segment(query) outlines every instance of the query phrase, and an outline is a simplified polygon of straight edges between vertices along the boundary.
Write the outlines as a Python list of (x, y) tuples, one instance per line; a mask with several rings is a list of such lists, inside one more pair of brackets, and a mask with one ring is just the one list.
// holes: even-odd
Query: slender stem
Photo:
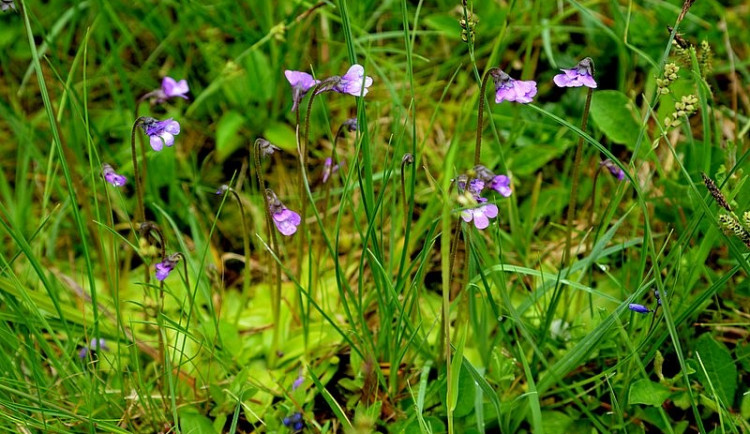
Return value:
[[(274, 367), (278, 356), (277, 352), (278, 348), (281, 327), (280, 314), (280, 309), (282, 293), (281, 290), (281, 267), (279, 261), (275, 259), (275, 287), (274, 296), (272, 302), (272, 316), (274, 323), (274, 327), (271, 346), (271, 356), (269, 360), (270, 367)], [(277, 235), (275, 231), (271, 230), (272, 249), (276, 257), (279, 258), (279, 252)], [(270, 211), (266, 205), (266, 213), (270, 222)]]
[(491, 77), (490, 72), (497, 68), (492, 68), (487, 72), (482, 80), (480, 91), (479, 100), (476, 134), (476, 140), (474, 158), (474, 166), (478, 165), (480, 161), (481, 147), (483, 124), (484, 105), (486, 88), (488, 82)]
[[(593, 184), (591, 198), (591, 212), (589, 218), (588, 227), (592, 228), (594, 223), (596, 208), (596, 193), (599, 175), (603, 166), (600, 164), (598, 168), (595, 172), (593, 180)], [(593, 237), (591, 237), (589, 246), (587, 251), (590, 251), (593, 243)]]
[[(281, 268), (279, 262), (275, 261), (275, 271), (274, 275), (275, 283), (275, 289), (272, 295), (272, 318), (274, 325), (269, 359), (269, 365), (273, 367), (278, 357), (277, 352), (281, 324), (280, 322), (281, 284)], [(264, 193), (264, 203), (266, 225), (271, 239), (271, 248), (275, 256), (279, 258), (278, 244), (276, 234), (273, 228), (272, 220), (264, 182), (261, 169), (261, 164), (259, 140), (256, 140), (254, 147), (254, 159), (259, 186)]]
[(301, 173), (299, 179), (299, 195), (301, 202), (301, 232), (298, 244), (297, 268), (296, 272), (298, 280), (301, 282), (303, 255), (305, 240), (308, 234), (307, 229), (306, 217), (307, 207), (307, 201), (305, 197), (305, 185), (307, 169), (307, 152), (309, 145), (309, 131), (311, 112), (313, 103), (316, 96), (323, 83), (323, 82), (317, 84), (311, 89), (306, 112), (305, 117), (304, 142), (298, 142), (300, 158)]
[(401, 191), (403, 211), (404, 238), (404, 242), (398, 270), (397, 279), (401, 279), (409, 246), (409, 234), (411, 218), (411, 211), (412, 203), (407, 200), (406, 187), (406, 183), (405, 179), (406, 175), (406, 165), (413, 165), (415, 160), (413, 154), (407, 152), (402, 159), (401, 168)]
[(248, 295), (251, 278), (250, 259), (250, 246), (244, 208), (240, 197), (236, 190), (232, 188), (228, 189), (236, 200), (239, 208), (242, 228), (244, 258), (245, 262), (242, 295), (247, 296)]
[[(581, 135), (578, 142), (575, 155), (572, 176), (572, 182), (570, 199), (567, 212), (566, 225), (567, 232), (565, 249), (563, 253), (563, 262), (564, 266), (569, 266), (571, 256), (572, 232), (573, 221), (575, 213), (577, 194), (579, 183), (580, 169), (582, 157), (584, 139)], [(592, 87), (588, 89), (581, 125), (581, 130), (585, 132), (587, 123), (593, 91)]]
[(135, 138), (136, 130), (142, 123), (145, 117), (138, 117), (134, 123), (131, 132), (131, 154), (133, 166), (136, 190), (137, 207), (136, 214), (136, 221), (145, 221), (145, 211), (143, 201), (143, 189), (142, 180), (140, 176), (138, 168), (137, 155), (135, 144)]

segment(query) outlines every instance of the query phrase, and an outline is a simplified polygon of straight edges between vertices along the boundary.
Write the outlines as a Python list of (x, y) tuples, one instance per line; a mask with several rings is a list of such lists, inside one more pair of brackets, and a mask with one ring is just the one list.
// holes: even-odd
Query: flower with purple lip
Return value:
[(510, 186), (510, 178), (505, 175), (496, 175), (492, 180), (489, 185), (490, 189), (494, 190), (504, 197), (509, 197), (512, 193)]
[(650, 309), (645, 306), (639, 304), (631, 303), (628, 307), (630, 310), (638, 313), (645, 314), (652, 312)]
[(481, 230), (487, 228), (489, 225), (489, 219), (497, 217), (498, 213), (498, 207), (494, 204), (483, 204), (488, 200), (484, 198), (479, 198), (484, 200), (482, 200), (480, 205), (475, 208), (462, 211), (461, 214), (462, 219), (467, 223), (473, 221), (476, 228)]
[(269, 211), (274, 224), (279, 231), (286, 236), (292, 236), (297, 230), (297, 226), (301, 225), (301, 216), (297, 213), (285, 207), (272, 190), (266, 188), (265, 193)]
[(477, 229), (486, 229), (489, 225), (489, 219), (497, 217), (498, 213), (498, 209), (496, 205), (486, 203), (487, 199), (479, 196), (485, 187), (485, 183), (482, 179), (476, 178), (469, 180), (466, 175), (461, 175), (458, 179), (457, 185), (460, 191), (465, 189), (462, 196), (459, 197), (459, 201), (467, 205), (468, 209), (461, 211), (461, 218), (467, 223), (473, 221)]
[(504, 197), (509, 197), (512, 193), (510, 186), (510, 178), (505, 175), (496, 175), (483, 165), (477, 165), (473, 168), (478, 178), (485, 182), (486, 187), (499, 193)]
[(592, 58), (587, 57), (582, 60), (574, 67), (570, 69), (560, 69), (564, 72), (555, 76), (553, 80), (556, 85), (560, 87), (577, 87), (586, 86), (590, 88), (597, 88), (597, 84), (593, 77), (594, 68)]
[(127, 178), (124, 176), (116, 173), (112, 166), (106, 163), (102, 164), (102, 174), (106, 182), (107, 182), (116, 187), (120, 187), (126, 184)]
[(165, 98), (179, 97), (184, 99), (188, 99), (187, 93), (189, 92), (189, 87), (186, 80), (184, 79), (177, 81), (170, 77), (167, 76), (163, 78), (162, 83), (161, 90)]
[(173, 270), (176, 266), (181, 256), (178, 252), (165, 257), (162, 262), (155, 264), (155, 274), (158, 281), (164, 281)]
[(606, 159), (600, 162), (600, 166), (606, 167), (611, 174), (621, 181), (626, 178), (625, 172), (610, 159)]
[(90, 341), (89, 345), (82, 348), (79, 352), (78, 356), (82, 359), (86, 358), (90, 351), (100, 351), (98, 350), (110, 351), (110, 349), (107, 345), (105, 339), (101, 338), (95, 338)]
[(490, 73), (494, 81), (496, 89), (496, 95), (495, 102), (498, 103), (505, 101), (524, 103), (532, 102), (533, 98), (537, 93), (537, 85), (535, 81), (530, 81), (516, 80), (512, 78), (507, 74), (501, 70), (497, 69), (493, 69)]
[(321, 82), (313, 78), (311, 74), (299, 71), (285, 70), (285, 76), (289, 82), (293, 90), (293, 105), (291, 111), (293, 112), (297, 110), (299, 103), (309, 90), (319, 83)]
[(299, 375), (294, 381), (292, 385), (292, 390), (295, 390), (299, 388), (304, 382), (304, 378), (301, 371), (300, 371)]
[(143, 118), (141, 126), (145, 133), (149, 136), (152, 149), (156, 151), (161, 151), (164, 145), (171, 147), (174, 143), (174, 136), (180, 134), (180, 124), (171, 118), (167, 119), (163, 121), (159, 121), (153, 118)]
[(373, 82), (372, 77), (364, 75), (364, 69), (360, 64), (355, 64), (350, 67), (346, 74), (340, 77), (338, 83), (333, 88), (334, 92), (344, 93), (359, 97), (360, 96), (364, 97), (368, 93), (369, 89)]
[(339, 169), (339, 164), (333, 165), (331, 157), (327, 157), (324, 162), (323, 170), (322, 175), (322, 183), (326, 184), (331, 175), (336, 173)]

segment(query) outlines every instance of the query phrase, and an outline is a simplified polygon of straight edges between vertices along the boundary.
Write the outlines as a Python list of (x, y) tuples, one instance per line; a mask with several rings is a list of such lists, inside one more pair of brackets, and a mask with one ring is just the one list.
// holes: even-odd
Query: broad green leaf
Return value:
[(698, 375), (702, 384), (707, 391), (711, 390), (711, 386), (726, 407), (731, 407), (734, 401), (734, 397), (737, 387), (737, 369), (729, 351), (724, 344), (720, 343), (715, 340), (708, 334), (704, 334), (697, 341), (695, 347), (695, 351), (699, 354), (703, 369), (698, 369)]
[(564, 413), (556, 411), (544, 411), (542, 414), (542, 426), (545, 433), (550, 434), (565, 434), (570, 432), (569, 428), (573, 420), (571, 417)]
[(248, 56), (244, 58), (242, 62), (247, 72), (247, 79), (249, 84), (250, 92), (249, 97), (251, 101), (266, 102), (271, 100), (273, 93), (276, 88), (275, 83), (275, 79), (269, 66), (270, 62), (267, 56), (259, 50), (254, 50)]
[(647, 379), (640, 379), (631, 384), (629, 392), (629, 402), (632, 404), (642, 404), (654, 406), (661, 406), (664, 402), (671, 394), (669, 388), (659, 383), (653, 382)]
[(231, 110), (223, 114), (216, 128), (216, 159), (220, 162), (222, 162), (242, 145), (242, 140), (238, 133), (240, 129), (245, 122), (245, 118), (238, 112)]
[(748, 420), (750, 420), (750, 394), (745, 394), (742, 399), (740, 406), (740, 413), (743, 419)]
[(595, 91), (593, 95), (590, 111), (591, 118), (595, 123), (610, 140), (617, 143), (627, 145), (629, 149), (633, 150), (638, 137), (640, 128), (639, 124), (636, 120), (630, 99), (626, 95), (621, 92), (613, 90), (603, 90), (601, 91)]
[(271, 122), (263, 133), (265, 138), (274, 145), (288, 152), (296, 153), (296, 141), (294, 128), (288, 124), (277, 122)]
[(195, 408), (185, 408), (180, 413), (180, 418), (181, 432), (188, 434), (215, 434), (216, 432), (212, 424), (211, 420), (201, 414)]

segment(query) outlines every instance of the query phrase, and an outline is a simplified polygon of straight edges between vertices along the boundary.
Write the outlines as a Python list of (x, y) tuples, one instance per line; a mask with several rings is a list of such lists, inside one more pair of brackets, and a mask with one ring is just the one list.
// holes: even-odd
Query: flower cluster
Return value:
[(667, 63), (664, 68), (664, 78), (656, 78), (657, 87), (657, 91), (660, 95), (664, 95), (670, 92), (669, 86), (678, 79), (679, 66), (674, 63)]
[(668, 117), (664, 121), (664, 126), (667, 128), (680, 126), (682, 122), (681, 118), (690, 116), (695, 113), (698, 100), (696, 96), (691, 94), (682, 97), (681, 100), (675, 103), (675, 111)]
[(477, 165), (474, 169), (474, 177), (471, 178), (467, 175), (460, 175), (457, 180), (457, 185), (459, 192), (459, 202), (467, 209), (461, 210), (461, 218), (466, 222), (473, 222), (476, 228), (481, 230), (488, 227), (491, 219), (497, 217), (498, 213), (498, 209), (496, 205), (488, 202), (487, 198), (480, 196), (485, 191), (492, 190), (504, 197), (509, 197), (512, 193), (510, 186), (510, 179), (505, 175), (496, 175), (483, 165)]

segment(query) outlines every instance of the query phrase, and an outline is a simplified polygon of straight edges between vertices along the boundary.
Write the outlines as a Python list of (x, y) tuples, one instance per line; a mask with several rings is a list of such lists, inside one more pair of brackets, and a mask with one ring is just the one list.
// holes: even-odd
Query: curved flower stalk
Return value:
[(247, 226), (244, 207), (241, 199), (237, 191), (227, 185), (222, 185), (216, 192), (217, 195), (223, 195), (228, 192), (232, 194), (238, 205), (240, 212), (240, 216), (242, 228), (244, 259), (245, 262), (244, 267), (244, 274), (242, 291), (246, 296), (249, 292), (250, 282), (251, 281), (250, 256), (249, 230)]
[[(344, 93), (359, 97), (364, 97), (368, 92), (370, 87), (373, 83), (372, 77), (365, 76), (363, 67), (358, 64), (353, 64), (343, 76), (333, 76), (319, 82), (312, 88), (312, 94), (308, 101), (305, 117), (304, 141), (301, 141), (298, 134), (297, 141), (298, 149), (300, 156), (301, 174), (299, 180), (299, 195), (301, 202), (302, 233), (307, 234), (305, 218), (307, 211), (307, 204), (305, 188), (305, 183), (308, 182), (307, 175), (307, 156), (309, 148), (309, 135), (310, 117), (314, 100), (316, 96), (322, 93), (332, 91), (339, 93)], [(298, 264), (297, 275), (301, 278), (301, 260)], [(298, 249), (301, 258), (303, 240), (301, 238)], [(299, 120), (297, 123), (299, 129)], [(356, 129), (356, 121), (354, 126)]]
[[(173, 146), (174, 142), (174, 136), (180, 133), (180, 124), (170, 118), (163, 121), (159, 121), (155, 118), (142, 116), (136, 119), (131, 130), (131, 155), (133, 166), (136, 189), (137, 207), (136, 220), (141, 221), (145, 220), (145, 211), (143, 203), (143, 186), (145, 176), (141, 176), (139, 172), (135, 142), (135, 133), (137, 128), (141, 127), (145, 134), (149, 136), (151, 148), (157, 151), (161, 151), (164, 145), (169, 146)], [(145, 169), (146, 158), (144, 147), (141, 145), (142, 157), (142, 161)]]
[[(564, 74), (559, 74), (553, 79), (558, 86), (565, 87), (577, 87), (586, 86), (588, 90), (581, 123), (581, 130), (585, 131), (586, 129), (593, 92), (597, 85), (594, 79), (594, 63), (591, 58), (586, 57), (574, 68), (567, 70), (564, 69)], [(565, 249), (563, 253), (563, 264), (568, 266), (571, 255), (572, 239), (572, 223), (575, 216), (577, 193), (579, 183), (584, 137), (580, 136), (576, 149), (571, 177), (572, 183), (569, 204), (567, 211), (566, 222), (566, 240)]]

